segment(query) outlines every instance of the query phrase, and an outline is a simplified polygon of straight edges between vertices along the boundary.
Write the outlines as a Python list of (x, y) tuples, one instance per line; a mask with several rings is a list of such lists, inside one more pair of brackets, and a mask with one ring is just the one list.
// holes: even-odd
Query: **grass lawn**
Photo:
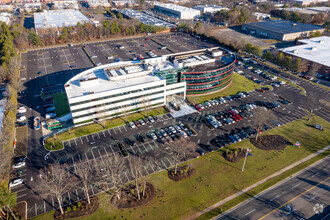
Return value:
[(195, 103), (201, 103), (205, 101), (219, 97), (237, 94), (238, 92), (245, 91), (250, 91), (259, 88), (264, 87), (259, 84), (257, 84), (243, 76), (236, 73), (235, 72), (232, 79), (232, 83), (225, 89), (211, 94), (199, 96), (187, 96), (187, 98), (190, 102)]
[[(240, 172), (244, 160), (234, 164), (226, 161), (222, 156), (223, 149), (190, 161), (187, 163), (196, 168), (196, 172), (193, 177), (177, 182), (171, 181), (167, 176), (166, 171), (156, 173), (147, 177), (149, 182), (153, 184), (157, 190), (157, 196), (149, 205), (135, 209), (119, 210), (112, 207), (109, 201), (109, 194), (105, 193), (98, 195), (101, 201), (99, 209), (93, 215), (82, 219), (104, 219), (105, 215), (119, 218), (136, 219), (143, 215), (145, 219), (182, 219), (190, 216), (208, 207), (232, 194), (237, 192), (255, 183), (277, 171), (297, 161), (330, 144), (330, 133), (326, 131), (330, 130), (330, 124), (319, 117), (315, 116), (308, 123), (306, 119), (301, 119), (275, 129), (269, 131), (263, 134), (277, 134), (282, 135), (294, 144), (298, 140), (301, 144), (300, 148), (288, 146), (282, 151), (264, 151), (256, 148), (247, 140), (241, 142), (230, 146), (232, 148), (251, 148), (254, 156), (247, 159), (244, 173)], [(319, 131), (311, 126), (316, 123), (322, 125), (325, 131)], [(37, 219), (49, 219), (51, 213)], [(163, 198), (161, 195), (162, 191), (164, 194)]]
[[(105, 128), (104, 128), (100, 125), (95, 123), (70, 129), (70, 131), (67, 131), (62, 133), (58, 135), (56, 135), (56, 140), (54, 140), (54, 136), (50, 137), (45, 140), (45, 145), (46, 149), (50, 150), (54, 150), (63, 149), (62, 141), (68, 140), (77, 137), (90, 134), (96, 132), (125, 124), (125, 120), (123, 118), (119, 117), (120, 118), (115, 118), (105, 121)], [(163, 107), (159, 107), (154, 109), (147, 111), (146, 115), (161, 115), (166, 113), (166, 111)], [(130, 121), (135, 121), (139, 119), (144, 118), (144, 114), (142, 113), (135, 113), (127, 116), (127, 120)], [(50, 149), (51, 144), (57, 146), (53, 149)]]
[(56, 113), (56, 116), (59, 117), (63, 116), (71, 112), (70, 111), (70, 110), (66, 94), (65, 92), (61, 93), (58, 93), (54, 95), (54, 101)]

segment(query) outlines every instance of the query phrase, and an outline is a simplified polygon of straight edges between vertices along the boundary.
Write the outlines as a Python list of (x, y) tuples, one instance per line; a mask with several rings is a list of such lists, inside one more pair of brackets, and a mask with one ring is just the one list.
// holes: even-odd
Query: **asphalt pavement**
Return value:
[(330, 194), (329, 190), (330, 184), (330, 165), (329, 167), (330, 157), (325, 158), (292, 178), (290, 178), (253, 197), (240, 205), (235, 207), (219, 216), (213, 219), (219, 220), (232, 219), (257, 219), (259, 220), (266, 219), (328, 219), (330, 210), (329, 201)]

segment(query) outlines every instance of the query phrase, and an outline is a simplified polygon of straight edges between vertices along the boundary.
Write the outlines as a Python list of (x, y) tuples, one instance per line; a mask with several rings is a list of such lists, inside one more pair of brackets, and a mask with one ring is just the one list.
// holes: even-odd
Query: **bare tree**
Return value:
[(146, 96), (142, 96), (139, 101), (140, 103), (140, 105), (142, 109), (143, 114), (146, 118), (147, 115), (147, 112), (150, 107), (151, 104), (149, 98)]
[(62, 195), (66, 192), (70, 191), (76, 184), (76, 179), (74, 175), (70, 175), (70, 174), (63, 165), (61, 165), (57, 163), (54, 164), (50, 166), (50, 170), (46, 169), (41, 169), (40, 172), (40, 178), (38, 186), (37, 184), (37, 189), (39, 190), (41, 195), (46, 197), (48, 196), (55, 197), (57, 200), (58, 204), (61, 214), (63, 214), (62, 201)]
[(121, 175), (123, 172), (125, 167), (124, 160), (123, 160), (116, 157), (109, 159), (105, 159), (101, 161), (95, 161), (94, 166), (96, 172), (97, 180), (101, 185), (103, 189), (107, 190), (110, 188), (114, 190), (114, 196), (115, 194), (119, 200), (120, 198), (120, 191), (122, 183), (121, 179)]
[(311, 64), (309, 68), (309, 74), (314, 77), (316, 76), (316, 72), (317, 74), (320, 69), (321, 69), (322, 65), (314, 62), (314, 63)]
[(128, 106), (126, 105), (122, 105), (121, 108), (121, 112), (125, 122), (126, 124), (128, 121), (128, 114), (129, 110), (128, 112)]
[(256, 142), (257, 141), (259, 133), (264, 127), (265, 124), (270, 122), (275, 119), (275, 115), (274, 114), (271, 110), (267, 110), (266, 107), (258, 107), (254, 112), (255, 114), (253, 118), (252, 119), (252, 123), (257, 131), (257, 133), (255, 137)]
[(134, 156), (132, 155), (128, 160), (129, 169), (134, 179), (137, 195), (138, 200), (140, 200), (140, 189), (139, 180), (142, 176), (142, 175), (141, 171), (143, 167), (141, 158), (136, 156)]
[(90, 186), (93, 182), (94, 179), (95, 181), (95, 173), (93, 169), (94, 168), (91, 168), (87, 161), (83, 160), (83, 161), (74, 164), (74, 166), (75, 172), (79, 179), (86, 193), (87, 201), (89, 205), (90, 203), (90, 199), (89, 190)]

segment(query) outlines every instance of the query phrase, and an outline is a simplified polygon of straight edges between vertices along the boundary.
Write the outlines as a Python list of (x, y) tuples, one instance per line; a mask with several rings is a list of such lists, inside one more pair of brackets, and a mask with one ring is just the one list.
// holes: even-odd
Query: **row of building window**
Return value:
[(232, 74), (232, 70), (228, 70), (230, 71), (225, 72), (221, 74), (220, 74), (216, 77), (201, 79), (197, 79), (189, 80), (185, 79), (186, 83), (187, 81), (187, 86), (190, 85), (199, 85), (217, 82), (225, 80), (225, 79), (229, 77), (228, 76)]
[[(80, 118), (81, 118), (97, 114), (101, 114), (104, 113), (104, 115), (102, 115), (102, 117), (109, 116), (105, 113), (111, 111), (116, 110), (127, 107), (137, 105), (142, 103), (144, 102), (135, 102), (129, 105), (121, 106), (105, 109), (98, 111), (92, 112), (85, 114), (73, 117), (73, 120)], [(156, 98), (150, 99), (148, 99), (147, 102), (152, 102), (152, 101), (164, 99), (164, 96), (161, 96)], [(135, 111), (138, 109), (131, 109), (133, 110), (128, 110), (131, 111)], [(144, 106), (144, 108), (148, 108), (148, 106)], [(116, 114), (118, 114), (117, 112)]]
[(128, 91), (123, 93), (119, 93), (114, 95), (105, 96), (93, 99), (82, 101), (80, 102), (70, 103), (70, 106), (74, 106), (83, 104), (92, 102), (101, 100), (106, 99), (112, 98), (124, 95), (135, 93), (143, 91), (148, 90), (164, 87), (164, 85), (158, 85), (156, 86), (150, 87), (134, 90)]
[(123, 102), (130, 100), (136, 100), (136, 102), (143, 101), (138, 99), (146, 98), (146, 100), (150, 100), (146, 97), (149, 96), (150, 96), (158, 94), (164, 93), (164, 91), (158, 91), (156, 92), (150, 93), (142, 95), (131, 97), (125, 99), (121, 99), (116, 101), (103, 103), (100, 105), (91, 106), (83, 108), (77, 109), (70, 111), (73, 113), (87, 110), (93, 108), (104, 108), (110, 105), (118, 103)]
[(224, 81), (220, 81), (213, 83), (209, 83), (204, 85), (192, 86), (187, 86), (187, 92), (192, 93), (202, 93), (211, 91), (216, 90), (223, 88), (228, 85), (231, 81), (232, 80), (232, 76), (229, 76), (228, 80)]

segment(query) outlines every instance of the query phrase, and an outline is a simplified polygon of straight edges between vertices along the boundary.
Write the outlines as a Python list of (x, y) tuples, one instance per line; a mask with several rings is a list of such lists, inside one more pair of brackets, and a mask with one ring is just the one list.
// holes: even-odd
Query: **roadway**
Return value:
[(330, 209), (328, 204), (330, 195), (329, 188), (330, 184), (330, 180), (329, 176), (330, 172), (330, 167), (329, 165), (330, 157), (327, 157), (322, 160), (302, 171), (293, 177), (283, 181), (267, 190), (253, 197), (245, 202), (218, 216), (214, 219), (218, 220), (231, 219), (256, 219), (260, 220), (275, 219), (327, 219), (329, 216)]

